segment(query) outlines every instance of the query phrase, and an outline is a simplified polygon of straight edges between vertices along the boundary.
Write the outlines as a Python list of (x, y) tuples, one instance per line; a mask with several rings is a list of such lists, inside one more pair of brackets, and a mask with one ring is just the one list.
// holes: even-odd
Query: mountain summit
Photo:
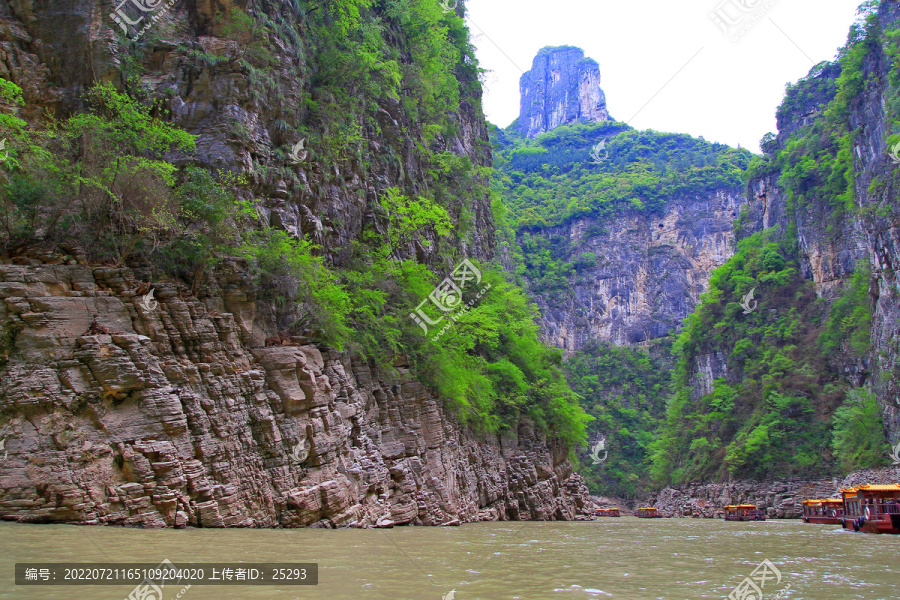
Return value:
[(517, 128), (518, 132), (527, 137), (533, 137), (564, 124), (597, 122), (609, 120), (605, 95), (600, 86), (600, 74), (598, 62), (586, 57), (580, 48), (568, 46), (542, 48), (534, 58), (531, 70), (523, 74), (520, 80), (521, 105)]

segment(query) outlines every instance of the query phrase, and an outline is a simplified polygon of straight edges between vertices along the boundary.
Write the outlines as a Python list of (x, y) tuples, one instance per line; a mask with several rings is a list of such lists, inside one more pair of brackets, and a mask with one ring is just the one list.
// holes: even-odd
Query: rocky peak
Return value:
[(528, 137), (533, 137), (564, 124), (597, 122), (609, 120), (605, 95), (600, 86), (600, 76), (599, 65), (595, 60), (585, 57), (583, 50), (569, 46), (543, 47), (534, 58), (531, 70), (523, 74), (520, 80), (520, 115), (518, 121), (518, 132)]

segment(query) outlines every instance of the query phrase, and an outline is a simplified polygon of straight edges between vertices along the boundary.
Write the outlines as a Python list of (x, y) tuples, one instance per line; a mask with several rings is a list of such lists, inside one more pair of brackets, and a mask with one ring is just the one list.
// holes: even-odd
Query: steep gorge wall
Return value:
[[(843, 357), (835, 367), (852, 386), (871, 386), (879, 400), (889, 441), (895, 445), (900, 439), (900, 283), (896, 275), (900, 265), (900, 219), (897, 206), (900, 195), (900, 167), (891, 161), (886, 139), (890, 128), (889, 105), (896, 100), (896, 89), (891, 88), (892, 59), (879, 47), (872, 47), (861, 66), (864, 80), (869, 82), (850, 104), (849, 123), (853, 131), (852, 144), (854, 206), (849, 210), (841, 210), (816, 197), (799, 207), (792, 204), (779, 184), (780, 172), (768, 173), (750, 182), (748, 212), (741, 222), (741, 237), (778, 225), (783, 233), (793, 227), (796, 232), (802, 275), (814, 283), (818, 295), (831, 302), (841, 293), (856, 271), (862, 268), (870, 268), (869, 295), (872, 315), (871, 351), (861, 358)], [(770, 153), (782, 148), (800, 128), (824, 119), (825, 99), (812, 95), (806, 101), (779, 116), (779, 133), (768, 148)], [(709, 392), (700, 383), (729, 375), (725, 357), (707, 354), (697, 358), (693, 369), (699, 393)], [(897, 27), (900, 22), (900, 9), (894, 3), (883, 2), (877, 14), (881, 28)], [(816, 71), (815, 79), (836, 79), (840, 74), (840, 66), (828, 65)]]
[(398, 365), (396, 378), (382, 378), (364, 363), (300, 340), (258, 345), (250, 334), (256, 306), (241, 283), (245, 274), (235, 262), (226, 294), (199, 301), (175, 283), (154, 283), (159, 305), (149, 311), (136, 291), (147, 274), (109, 267), (40, 264), (32, 258), (27, 265), (0, 265), (0, 319), (4, 323), (0, 393), (0, 438), (4, 443), (4, 457), (0, 464), (0, 518), (28, 522), (57, 522), (145, 526), (268, 527), (369, 525), (403, 523), (432, 525), (495, 519), (557, 520), (589, 515), (591, 506), (583, 480), (571, 470), (566, 446), (553, 444), (527, 423), (500, 437), (481, 437), (458, 423), (424, 387), (406, 376), (406, 365)]
[[(338, 265), (346, 260), (352, 242), (365, 227), (384, 227), (371, 205), (391, 186), (399, 187), (410, 197), (435, 190), (426, 172), (433, 167), (419, 147), (466, 157), (476, 166), (491, 165), (486, 123), (480, 107), (480, 89), (471, 95), (462, 94), (457, 112), (450, 115), (455, 132), (426, 143), (422, 123), (408, 113), (401, 98), (385, 94), (364, 114), (336, 115), (347, 111), (328, 88), (326, 65), (318, 64), (325, 43), (316, 37), (307, 13), (291, 0), (180, 1), (158, 14), (159, 18), (137, 43), (125, 40), (110, 16), (111, 4), (97, 0), (43, 4), (20, 0), (0, 0), (0, 76), (22, 86), (26, 104), (23, 115), (36, 119), (46, 111), (63, 118), (82, 105), (82, 93), (96, 81), (110, 81), (121, 87), (128, 78), (158, 103), (172, 124), (197, 136), (197, 154), (173, 153), (168, 159), (176, 165), (193, 164), (245, 174), (264, 223), (320, 244)], [(485, 259), (493, 256), (495, 242), (490, 203), (485, 192), (474, 189), (485, 177), (474, 174), (468, 186), (441, 197), (455, 222), (463, 216), (471, 223), (464, 236), (451, 242), (463, 255)], [(223, 33), (223, 18), (232, 10), (251, 10), (268, 17), (268, 31), (252, 42), (249, 31)], [(408, 250), (429, 263), (438, 263), (443, 244), (420, 240)], [(360, 135), (359, 145), (349, 150), (354, 156), (335, 155), (327, 146), (335, 138)], [(258, 69), (248, 65), (249, 44), (261, 45), (272, 58)], [(296, 166), (287, 159), (286, 151), (304, 138), (309, 158)], [(345, 132), (333, 131), (340, 120), (364, 123)], [(402, 47), (403, 32), (396, 26), (392, 42)], [(362, 98), (367, 93), (361, 84), (349, 92)], [(406, 62), (414, 60), (402, 49)]]
[[(6, 456), (0, 463), (0, 518), (26, 521), (124, 524), (150, 526), (283, 526), (397, 523), (431, 524), (488, 519), (571, 519), (587, 508), (587, 490), (567, 461), (567, 451), (524, 422), (507, 435), (482, 438), (455, 419), (431, 393), (408, 375), (408, 365), (398, 364), (396, 377), (378, 373), (365, 363), (298, 338), (278, 340), (288, 345), (266, 346), (266, 341), (284, 327), (274, 306), (259, 301), (240, 262), (224, 264), (197, 298), (179, 283), (158, 279), (153, 271), (93, 266), (51, 253), (33, 253), (1, 261), (0, 435)], [(385, 96), (365, 115), (349, 115), (361, 121), (358, 155), (325, 160), (316, 139), (328, 139), (327, 113), (342, 110), (325, 86), (307, 14), (290, 1), (175, 3), (137, 45), (122, 41), (105, 2), (39, 4), (0, 0), (0, 75), (24, 88), (24, 117), (35, 118), (46, 109), (63, 117), (80, 107), (82, 92), (96, 81), (122, 82), (131, 76), (169, 112), (171, 123), (198, 136), (196, 155), (172, 154), (171, 162), (245, 173), (263, 223), (320, 244), (333, 264), (340, 266), (362, 229), (384, 230), (384, 221), (372, 207), (389, 186), (410, 194), (439, 193), (455, 223), (466, 221), (467, 229), (452, 241), (416, 240), (403, 252), (440, 268), (448, 243), (458, 255), (489, 259), (494, 253), (494, 229), (484, 177), (475, 173), (452, 191), (436, 190), (422, 146), (468, 159), (476, 167), (490, 165), (486, 128), (477, 97), (462, 95), (451, 133), (428, 141), (400, 98)], [(265, 81), (245, 63), (246, 46), (222, 34), (215, 15), (252, 6), (275, 22), (262, 42), (276, 60)], [(310, 159), (291, 165), (284, 152), (307, 134)], [(153, 312), (140, 307), (150, 283), (160, 304)], [(403, 32), (395, 29), (390, 36), (400, 46)]]
[(571, 294), (534, 294), (541, 309), (543, 332), (548, 342), (569, 352), (581, 351), (592, 339), (622, 345), (646, 344), (678, 329), (682, 320), (694, 310), (702, 293), (707, 290), (710, 273), (733, 255), (735, 240), (733, 223), (747, 201), (743, 194), (724, 189), (714, 193), (671, 199), (666, 205), (664, 213), (639, 213), (630, 211), (605, 219), (583, 218), (566, 225), (548, 230), (546, 236), (561, 235), (568, 240), (572, 254), (563, 260), (575, 261), (581, 253), (592, 252), (598, 257), (597, 264), (580, 269)]

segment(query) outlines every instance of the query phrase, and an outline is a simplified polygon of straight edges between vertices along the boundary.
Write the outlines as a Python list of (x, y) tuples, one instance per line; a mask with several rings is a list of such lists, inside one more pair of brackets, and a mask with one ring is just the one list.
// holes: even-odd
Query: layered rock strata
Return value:
[[(383, 377), (363, 362), (297, 338), (267, 339), (254, 323), (256, 305), (242, 285), (241, 265), (235, 262), (222, 294), (199, 300), (182, 286), (166, 282), (143, 283), (146, 272), (72, 264), (46, 264), (27, 259), (0, 267), (0, 441), (0, 519), (20, 521), (145, 526), (256, 527), (430, 525), (500, 519), (549, 520), (587, 518), (593, 508), (585, 485), (567, 462), (567, 447), (553, 443), (526, 421), (504, 436), (481, 437), (462, 425), (401, 365), (395, 378)], [(155, 300), (139, 295), (152, 288)]]

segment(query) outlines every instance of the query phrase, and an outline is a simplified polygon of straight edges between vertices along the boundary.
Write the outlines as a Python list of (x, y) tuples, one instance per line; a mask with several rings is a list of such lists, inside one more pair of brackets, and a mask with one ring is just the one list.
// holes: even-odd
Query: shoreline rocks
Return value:
[(900, 482), (900, 465), (862, 470), (840, 477), (813, 479), (792, 478), (767, 481), (737, 480), (721, 483), (694, 483), (681, 486), (670, 486), (650, 496), (647, 501), (651, 505), (656, 506), (664, 516), (678, 518), (719, 518), (724, 512), (724, 506), (731, 504), (756, 504), (759, 509), (766, 511), (768, 518), (787, 519), (799, 518), (802, 514), (802, 501), (811, 498), (825, 498), (839, 496), (839, 489), (864, 484), (888, 484)]

